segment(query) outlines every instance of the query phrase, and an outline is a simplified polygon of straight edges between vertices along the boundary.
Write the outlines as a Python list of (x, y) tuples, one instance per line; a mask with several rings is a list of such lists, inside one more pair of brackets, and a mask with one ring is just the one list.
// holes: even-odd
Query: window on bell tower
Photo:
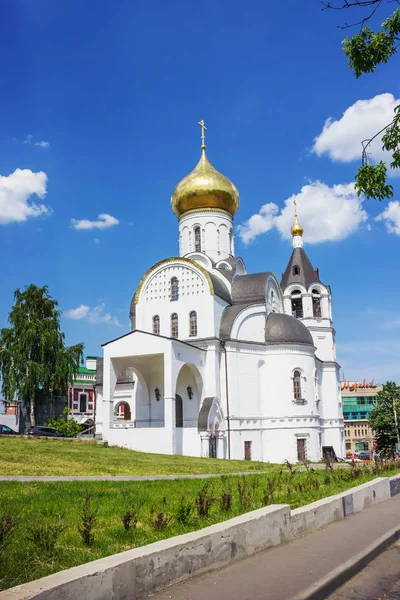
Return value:
[(201, 252), (201, 230), (199, 226), (198, 226), (194, 228), (195, 244), (195, 251), (197, 252)]
[(300, 290), (294, 290), (291, 294), (292, 297), (291, 302), (292, 312), (292, 316), (296, 318), (302, 318), (303, 316), (303, 305), (302, 301), (301, 292)]
[(179, 282), (177, 277), (173, 277), (171, 280), (170, 284), (171, 288), (171, 292), (170, 297), (171, 301), (177, 301), (179, 298)]
[(293, 275), (300, 275), (300, 267), (297, 265), (296, 264), (293, 268)]
[(312, 292), (313, 315), (313, 316), (318, 318), (322, 316), (321, 307), (321, 300), (320, 293), (317, 289), (313, 289)]

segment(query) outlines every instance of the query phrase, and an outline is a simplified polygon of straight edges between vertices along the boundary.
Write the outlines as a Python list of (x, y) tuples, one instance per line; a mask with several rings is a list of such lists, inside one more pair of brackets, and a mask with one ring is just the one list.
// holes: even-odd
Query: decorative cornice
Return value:
[(186, 216), (191, 215), (195, 213), (221, 213), (227, 216), (232, 220), (233, 220), (233, 218), (232, 214), (227, 211), (223, 209), (213, 208), (201, 208), (197, 209), (192, 209), (188, 211), (187, 211), (180, 216), (178, 222), (179, 222), (185, 218)]
[(201, 265), (194, 260), (183, 257), (170, 257), (160, 261), (148, 269), (140, 281), (133, 300), (134, 304), (137, 304), (138, 302), (141, 291), (146, 280), (150, 274), (158, 269), (159, 267), (168, 263), (178, 262), (182, 262), (190, 265), (198, 269), (205, 277), (207, 281), (209, 286), (210, 294), (214, 295), (214, 287), (210, 276), (207, 270)]

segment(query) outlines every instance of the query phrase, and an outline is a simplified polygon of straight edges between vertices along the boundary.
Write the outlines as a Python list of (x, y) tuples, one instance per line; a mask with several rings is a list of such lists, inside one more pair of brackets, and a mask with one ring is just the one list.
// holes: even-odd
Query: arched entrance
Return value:
[(182, 367), (179, 372), (176, 382), (175, 395), (175, 431), (176, 453), (183, 455), (199, 456), (201, 450), (200, 445), (200, 441), (197, 430), (198, 415), (200, 406), (203, 386), (201, 376), (196, 366), (190, 363), (186, 363)]

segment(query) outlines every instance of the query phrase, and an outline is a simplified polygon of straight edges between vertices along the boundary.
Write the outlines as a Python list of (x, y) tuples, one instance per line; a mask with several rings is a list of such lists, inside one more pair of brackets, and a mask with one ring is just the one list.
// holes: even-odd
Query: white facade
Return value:
[(96, 429), (109, 443), (148, 452), (266, 461), (280, 463), (285, 461), (296, 462), (304, 457), (313, 461), (320, 460), (324, 447), (332, 448), (337, 456), (345, 456), (340, 390), (339, 369), (336, 359), (330, 288), (322, 283), (303, 250), (301, 235), (294, 235), (294, 250), (280, 285), (272, 272), (247, 275), (243, 261), (234, 256), (233, 217), (227, 210), (208, 208), (187, 211), (179, 217), (179, 257), (167, 258), (149, 269), (141, 281), (131, 303), (131, 332), (104, 345), (103, 379), (97, 377), (97, 406)]

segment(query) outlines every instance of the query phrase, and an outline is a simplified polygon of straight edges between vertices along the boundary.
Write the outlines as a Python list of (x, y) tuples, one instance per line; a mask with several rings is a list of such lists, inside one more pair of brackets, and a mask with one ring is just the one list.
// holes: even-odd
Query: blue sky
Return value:
[[(86, 354), (99, 354), (101, 344), (127, 331), (130, 300), (143, 273), (159, 259), (177, 255), (177, 221), (171, 211), (169, 197), (176, 183), (195, 166), (199, 157), (200, 119), (207, 121), (207, 155), (215, 167), (233, 180), (240, 192), (241, 206), (236, 218), (236, 253), (244, 258), (249, 272), (271, 270), (280, 276), (291, 254), (290, 228), (292, 196), (298, 196), (299, 218), (305, 230), (305, 249), (324, 282), (331, 285), (339, 361), (347, 379), (400, 380), (400, 318), (397, 307), (399, 293), (400, 178), (390, 179), (396, 191), (392, 204), (358, 200), (351, 185), (359, 162), (360, 139), (374, 134), (400, 97), (399, 58), (356, 81), (339, 46), (345, 33), (335, 26), (351, 19), (349, 13), (322, 11), (319, 0), (266, 3), (262, 0), (245, 3), (236, 0), (96, 1), (9, 0), (3, 8), (0, 43), (4, 63), (1, 71), (0, 152), (0, 250), (2, 258), (2, 293), (0, 297), (0, 324), (5, 325), (15, 289), (31, 283), (46, 284), (64, 312), (80, 308), (75, 319), (63, 317), (62, 324), (69, 344), (84, 341)], [(379, 24), (394, 8), (393, 4), (384, 5), (376, 20)], [(379, 143), (373, 150), (372, 160), (380, 157)]]

